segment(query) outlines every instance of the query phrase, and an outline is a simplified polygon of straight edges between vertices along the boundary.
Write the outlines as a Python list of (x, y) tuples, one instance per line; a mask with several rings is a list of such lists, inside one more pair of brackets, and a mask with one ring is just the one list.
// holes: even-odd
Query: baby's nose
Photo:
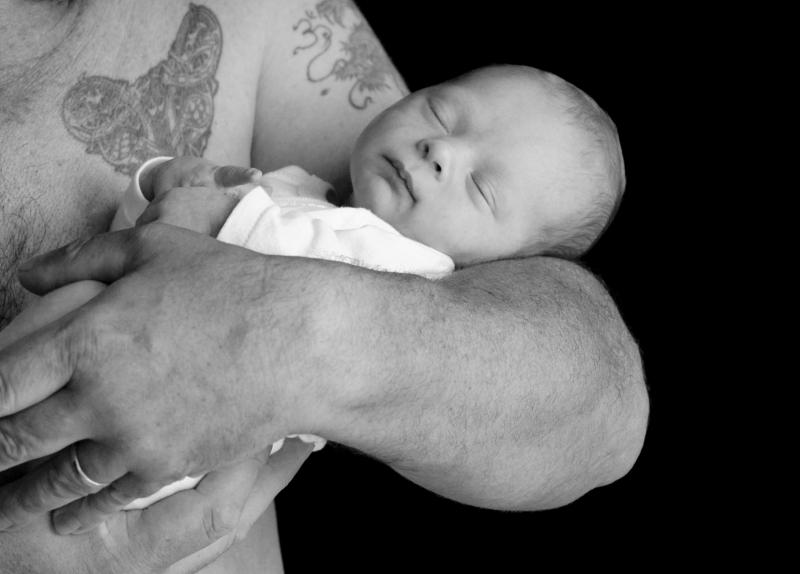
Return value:
[(418, 147), (421, 156), (432, 169), (435, 177), (440, 180), (446, 176), (446, 167), (449, 162), (448, 160), (446, 147), (442, 141), (425, 139), (419, 142)]

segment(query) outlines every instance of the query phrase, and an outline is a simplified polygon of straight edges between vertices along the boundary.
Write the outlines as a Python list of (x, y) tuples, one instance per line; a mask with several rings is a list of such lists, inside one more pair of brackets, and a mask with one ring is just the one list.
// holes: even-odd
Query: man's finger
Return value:
[(129, 504), (136, 499), (150, 495), (158, 491), (164, 484), (144, 482), (131, 474), (127, 474), (113, 482), (98, 492), (75, 501), (53, 512), (53, 527), (59, 535), (82, 534), (91, 530), (103, 522), (112, 515), (122, 510)]
[(89, 437), (90, 425), (80, 414), (76, 413), (69, 397), (63, 393), (58, 393), (33, 406), (11, 416), (0, 418), (0, 471), (58, 452), (69, 445)]
[[(62, 388), (72, 377), (74, 370), (73, 362), (67, 349), (67, 331), (60, 327), (70, 316), (66, 316), (61, 320), (0, 350), (0, 417), (6, 417), (38, 403)], [(14, 458), (13, 444), (3, 443), (3, 430), (9, 428), (10, 422), (0, 418), (0, 471), (12, 465), (4, 465), (5, 460)]]
[(238, 540), (244, 539), (250, 528), (272, 503), (276, 496), (289, 484), (304, 462), (313, 451), (314, 445), (310, 443), (306, 443), (299, 439), (287, 438), (282, 449), (270, 456), (268, 461), (259, 471), (258, 477), (250, 495), (247, 500), (239, 522), (236, 534)]
[(21, 284), (34, 293), (43, 294), (61, 286), (78, 281), (90, 279), (108, 284), (115, 281), (125, 274), (136, 250), (131, 247), (138, 231), (133, 229), (129, 229), (94, 236), (88, 239), (80, 239), (62, 247), (30, 259), (20, 266), (18, 276)]
[(93, 281), (79, 281), (65, 286), (35, 300), (20, 313), (4, 328), (0, 332), (0, 350), (20, 339), (46, 326), (86, 303), (105, 289), (105, 284)]
[[(273, 502), (275, 497), (291, 480), (295, 473), (313, 450), (313, 445), (308, 445), (299, 440), (289, 439), (283, 449), (272, 456), (268, 455), (269, 450), (251, 460), (257, 462), (253, 468), (258, 468), (258, 476), (246, 501), (234, 533), (229, 533), (208, 546), (175, 564), (168, 570), (169, 574), (181, 574), (197, 571), (217, 558), (236, 540), (243, 540), (252, 526)], [(210, 488), (214, 483), (209, 480), (203, 488)], [(217, 475), (216, 479), (227, 479), (222, 475)], [(269, 456), (269, 464), (263, 462)]]
[[(124, 466), (112, 463), (109, 452), (93, 443), (83, 442), (80, 449), (70, 447), (63, 450), (29, 474), (0, 489), (0, 530), (13, 530), (25, 526), (34, 518), (46, 512), (99, 491), (104, 486), (96, 484), (110, 482), (124, 473)], [(86, 461), (100, 456), (108, 457), (104, 472), (86, 471), (81, 468)], [(94, 483), (86, 481), (86, 475), (92, 478)], [(94, 452), (103, 453), (89, 456)], [(76, 456), (79, 461), (76, 465)]]
[[(225, 550), (232, 538), (244, 504), (252, 488), (260, 466), (258, 461), (251, 459), (231, 467), (209, 473), (195, 489), (179, 492), (143, 510), (126, 512), (130, 517), (127, 530), (139, 538), (136, 546), (143, 548), (154, 562), (153, 566), (165, 568), (188, 556), (214, 545), (213, 552), (203, 553), (201, 563), (194, 565), (198, 567), (210, 562)], [(189, 559), (196, 561), (196, 556)]]

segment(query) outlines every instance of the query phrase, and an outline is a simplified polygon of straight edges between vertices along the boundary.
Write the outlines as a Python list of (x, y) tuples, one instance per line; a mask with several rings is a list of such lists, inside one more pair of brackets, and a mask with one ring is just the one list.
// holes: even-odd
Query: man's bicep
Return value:
[(270, 10), (270, 37), (266, 40), (257, 100), (252, 153), (252, 165), (266, 171), (290, 164), (296, 164), (338, 186), (347, 183), (350, 151), (358, 135), (373, 117), (407, 93), (405, 84), (363, 16), (350, 0), (273, 0), (274, 10)]

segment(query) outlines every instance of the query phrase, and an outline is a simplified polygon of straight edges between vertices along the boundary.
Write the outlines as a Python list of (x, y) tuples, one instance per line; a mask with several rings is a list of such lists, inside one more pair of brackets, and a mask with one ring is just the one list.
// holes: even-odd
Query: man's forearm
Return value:
[(325, 347), (313, 351), (325, 369), (318, 373), (333, 407), (325, 412), (320, 434), (381, 459), (410, 480), (451, 499), (489, 508), (532, 510), (564, 505), (591, 489), (622, 477), (634, 463), (643, 443), (648, 413), (648, 402), (638, 350), (607, 293), (590, 274), (574, 264), (546, 257), (486, 264), (463, 270), (440, 282), (340, 266), (323, 281), (335, 304), (325, 306), (322, 328), (328, 323), (332, 331), (316, 340)]

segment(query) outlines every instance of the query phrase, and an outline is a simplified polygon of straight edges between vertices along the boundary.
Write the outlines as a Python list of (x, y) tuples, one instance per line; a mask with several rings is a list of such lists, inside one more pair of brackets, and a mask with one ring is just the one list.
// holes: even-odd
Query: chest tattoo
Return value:
[(156, 155), (201, 156), (206, 148), (214, 115), (214, 96), (218, 89), (216, 74), (222, 50), (222, 30), (216, 15), (205, 6), (190, 4), (166, 57), (140, 77), (132, 81), (96, 75), (83, 75), (64, 97), (61, 109), (63, 123), (70, 134), (85, 145), (89, 154), (98, 154), (118, 172), (130, 176), (143, 161)]
[[(371, 29), (364, 19), (358, 19), (358, 13), (350, 0), (322, 0), (316, 4), (314, 10), (308, 10), (305, 17), (295, 24), (294, 30), (302, 35), (305, 43), (295, 48), (292, 55), (310, 50), (313, 55), (307, 66), (307, 78), (310, 82), (319, 83), (331, 79), (352, 84), (348, 96), (349, 102), (355, 109), (365, 109), (373, 100), (370, 94), (390, 88), (392, 84), (402, 85), (395, 76), (391, 62)], [(348, 37), (338, 45), (333, 44), (334, 27), (348, 31)], [(343, 56), (331, 59), (331, 50), (339, 51)], [(320, 95), (327, 95), (328, 89), (323, 89)]]

